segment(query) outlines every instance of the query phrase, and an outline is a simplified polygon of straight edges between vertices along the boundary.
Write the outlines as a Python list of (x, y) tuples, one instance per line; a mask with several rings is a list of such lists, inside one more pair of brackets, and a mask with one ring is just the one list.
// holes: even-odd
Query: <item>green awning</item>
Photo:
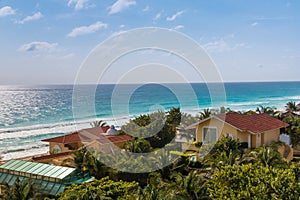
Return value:
[(18, 178), (21, 182), (22, 181), (30, 179), (38, 186), (40, 190), (50, 194), (55, 195), (63, 191), (65, 186), (71, 184), (75, 183), (79, 184), (89, 180), (92, 178), (88, 174), (74, 168), (58, 166), (40, 163), (31, 162), (22, 160), (11, 160), (0, 166), (0, 184), (4, 184), (13, 185)]

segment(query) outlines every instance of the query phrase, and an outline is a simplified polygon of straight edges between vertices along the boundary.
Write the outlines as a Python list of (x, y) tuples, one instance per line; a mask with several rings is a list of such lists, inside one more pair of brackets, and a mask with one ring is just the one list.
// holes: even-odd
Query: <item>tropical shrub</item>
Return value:
[(58, 195), (58, 199), (61, 200), (88, 199), (86, 200), (92, 199), (96, 199), (100, 200), (105, 199), (109, 200), (110, 199), (125, 199), (128, 197), (130, 197), (130, 193), (135, 190), (137, 190), (139, 186), (137, 182), (114, 181), (108, 179), (110, 178), (106, 177), (99, 180), (96, 180), (92, 182), (78, 185), (75, 184), (67, 187), (66, 188), (64, 192)]
[(249, 164), (245, 165), (225, 166), (219, 171), (214, 174), (211, 180), (208, 181), (207, 185), (207, 189), (209, 196), (213, 199), (258, 199), (262, 200), (277, 199), (299, 199), (300, 195), (300, 185), (298, 181), (294, 169), (282, 169), (270, 167), (266, 167), (259, 165), (255, 165)]

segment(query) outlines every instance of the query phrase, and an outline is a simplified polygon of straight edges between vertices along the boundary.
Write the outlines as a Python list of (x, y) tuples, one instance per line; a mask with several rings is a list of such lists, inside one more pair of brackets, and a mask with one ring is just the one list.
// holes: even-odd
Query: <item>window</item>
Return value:
[(54, 145), (52, 152), (54, 154), (61, 153), (62, 152), (61, 148), (57, 145)]
[(203, 133), (202, 138), (203, 136), (202, 140), (204, 144), (212, 143), (217, 141), (218, 138), (217, 133), (217, 128), (215, 127), (203, 127)]

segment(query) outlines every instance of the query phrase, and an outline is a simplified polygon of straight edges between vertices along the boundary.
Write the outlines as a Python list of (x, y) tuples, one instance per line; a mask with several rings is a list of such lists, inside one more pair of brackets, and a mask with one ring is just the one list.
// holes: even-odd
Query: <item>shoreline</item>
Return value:
[[(57, 136), (74, 132), (85, 128), (89, 128), (91, 120), (86, 119), (79, 122), (80, 123), (74, 123), (76, 122), (66, 124), (62, 122), (51, 125), (49, 124), (51, 128), (47, 128), (47, 132), (43, 134), (39, 131), (43, 129), (43, 125), (38, 126), (34, 125), (35, 126), (28, 126), (32, 128), (30, 129), (28, 128), (24, 130), (30, 133), (26, 135), (19, 134), (19, 138), (31, 138), (35, 136), (41, 138), (40, 140), (35, 143), (29, 144), (29, 148), (22, 150), (6, 150), (11, 152), (6, 153), (2, 147), (1, 157), (0, 161), (3, 161), (12, 159), (16, 159), (31, 158), (35, 156), (49, 154), (49, 146), (45, 146), (43, 142), (41, 142), (42, 139), (46, 139), (54, 136), (51, 132), (55, 131), (59, 131), (61, 133), (54, 133)], [(120, 117), (118, 121), (122, 120), (122, 125), (116, 125), (116, 120), (112, 119), (113, 118), (102, 119), (110, 125), (115, 125), (119, 128), (125, 123), (129, 122), (129, 120), (134, 118), (132, 115), (127, 117)], [(3, 141), (12, 139), (16, 139), (15, 134), (17, 132), (4, 132), (0, 130), (0, 141), (4, 142)], [(193, 115), (195, 116), (200, 112), (192, 112), (190, 108), (190, 112), (184, 112)], [(19, 133), (23, 132), (20, 127), (18, 127)], [(284, 109), (275, 109), (278, 111), (284, 111)], [(35, 127), (39, 127), (36, 130)], [(213, 107), (209, 109), (214, 109)], [(147, 112), (143, 114), (148, 114)], [(101, 119), (96, 119), (99, 120)], [(13, 129), (15, 128), (10, 128)], [(42, 137), (41, 136), (46, 136)]]

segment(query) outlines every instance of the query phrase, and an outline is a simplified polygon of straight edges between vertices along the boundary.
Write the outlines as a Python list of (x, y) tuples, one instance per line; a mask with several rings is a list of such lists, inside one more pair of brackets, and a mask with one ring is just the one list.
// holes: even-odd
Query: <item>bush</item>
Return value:
[(238, 165), (232, 166), (227, 166), (223, 167), (220, 171), (215, 173), (210, 181), (208, 181), (208, 188), (209, 196), (213, 199), (273, 199), (299, 199), (300, 195), (300, 187), (296, 177), (295, 170), (291, 169), (281, 169), (269, 167), (264, 167), (260, 165), (255, 165), (257, 166), (251, 164), (239, 166)]
[(99, 180), (96, 180), (92, 182), (79, 185), (75, 184), (67, 187), (66, 188), (64, 192), (58, 195), (59, 199), (60, 200), (86, 199), (119, 199), (129, 197), (131, 192), (138, 190), (139, 186), (137, 182), (113, 181), (108, 179), (110, 178), (106, 177)]

